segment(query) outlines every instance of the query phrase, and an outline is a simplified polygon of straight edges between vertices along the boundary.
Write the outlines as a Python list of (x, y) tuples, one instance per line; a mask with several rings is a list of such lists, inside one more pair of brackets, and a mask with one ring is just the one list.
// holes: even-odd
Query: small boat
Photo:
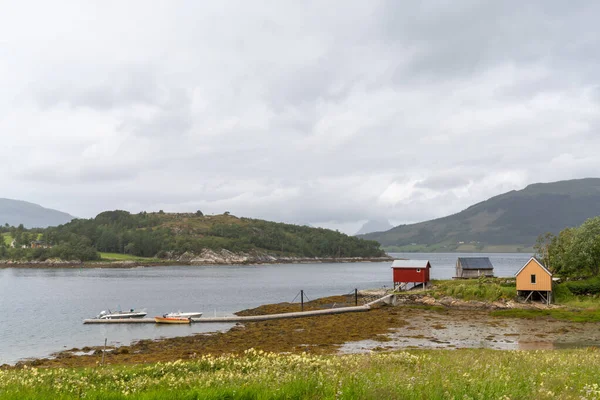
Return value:
[(199, 318), (201, 317), (203, 313), (201, 312), (183, 312), (179, 311), (177, 312), (173, 312), (165, 314), (162, 316), (168, 318), (173, 317), (194, 318)]
[(177, 324), (190, 324), (191, 322), (191, 318), (187, 317), (175, 317), (156, 316), (154, 319), (156, 323)]
[(109, 311), (102, 310), (96, 317), (96, 319), (120, 319), (139, 318), (143, 318), (147, 313), (143, 311), (137, 311), (133, 309), (128, 310), (130, 311), (115, 311), (107, 310)]

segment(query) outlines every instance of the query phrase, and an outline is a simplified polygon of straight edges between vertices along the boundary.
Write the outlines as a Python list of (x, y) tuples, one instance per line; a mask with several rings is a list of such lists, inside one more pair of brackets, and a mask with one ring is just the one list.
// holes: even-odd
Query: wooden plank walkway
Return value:
[[(229, 323), (283, 319), (308, 317), (313, 316), (327, 315), (354, 312), (362, 312), (369, 311), (372, 305), (381, 302), (385, 302), (392, 301), (393, 295), (388, 295), (361, 306), (346, 307), (298, 312), (251, 316), (210, 317), (192, 318), (191, 323)], [(155, 323), (154, 318), (134, 318), (130, 319), (85, 319), (83, 324), (128, 324)]]

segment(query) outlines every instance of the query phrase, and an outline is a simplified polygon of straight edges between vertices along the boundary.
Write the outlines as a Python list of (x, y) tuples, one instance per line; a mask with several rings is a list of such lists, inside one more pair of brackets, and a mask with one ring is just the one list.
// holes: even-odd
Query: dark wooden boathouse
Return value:
[(483, 276), (492, 277), (494, 274), (493, 270), (493, 266), (489, 258), (490, 257), (458, 257), (456, 264), (456, 278), (462, 278), (460, 279), (471, 278), (476, 278)]

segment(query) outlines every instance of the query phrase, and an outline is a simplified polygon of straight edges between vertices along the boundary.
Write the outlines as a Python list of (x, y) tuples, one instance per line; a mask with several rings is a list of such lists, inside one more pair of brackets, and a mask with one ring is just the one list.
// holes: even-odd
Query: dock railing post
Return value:
[(106, 350), (107, 338), (105, 338), (104, 346), (102, 354), (101, 366), (105, 365), (104, 364), (105, 352)]
[(301, 311), (304, 311), (304, 292), (305, 291), (301, 290)]
[(358, 295), (357, 291), (358, 292), (357, 288), (355, 288), (355, 306), (359, 305), (358, 304)]

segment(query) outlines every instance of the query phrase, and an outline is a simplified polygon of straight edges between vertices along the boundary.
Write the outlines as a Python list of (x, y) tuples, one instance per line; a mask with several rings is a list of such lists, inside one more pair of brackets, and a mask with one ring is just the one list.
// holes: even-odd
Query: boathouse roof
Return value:
[(459, 257), (458, 260), (463, 269), (468, 270), (476, 270), (493, 269), (493, 265), (488, 257)]
[(392, 266), (392, 268), (425, 268), (430, 267), (429, 261), (427, 260), (394, 260)]
[(543, 264), (537, 257), (531, 257), (529, 261), (514, 275), (517, 276), (529, 265), (531, 261), (533, 261), (539, 265), (545, 273), (546, 272), (551, 278), (553, 275)]

